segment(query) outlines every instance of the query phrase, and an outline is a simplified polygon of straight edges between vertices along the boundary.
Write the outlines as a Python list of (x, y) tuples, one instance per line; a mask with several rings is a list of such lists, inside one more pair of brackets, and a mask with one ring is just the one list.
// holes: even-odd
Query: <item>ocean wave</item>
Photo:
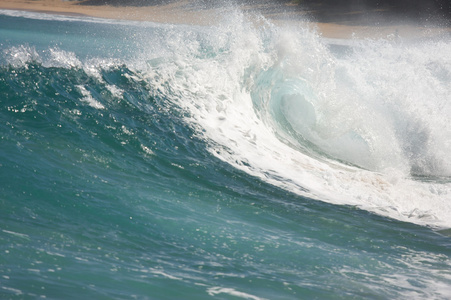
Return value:
[[(79, 57), (74, 53), (57, 47), (41, 50), (26, 46), (11, 47), (3, 52), (4, 64), (20, 69), (36, 63), (46, 68), (60, 68), (80, 71), (93, 80), (101, 82), (105, 89), (119, 98), (127, 98), (127, 90), (146, 81), (149, 97), (165, 99), (163, 105), (179, 111), (185, 122), (204, 140), (210, 153), (237, 168), (272, 184), (307, 197), (337, 204), (353, 205), (387, 216), (406, 221), (434, 226), (451, 227), (449, 213), (451, 204), (449, 200), (451, 167), (447, 158), (450, 151), (451, 129), (447, 121), (451, 108), (448, 103), (451, 58), (448, 41), (432, 41), (420, 43), (397, 43), (386, 40), (353, 41), (352, 46), (336, 49), (308, 27), (277, 26), (263, 19), (258, 26), (241, 12), (234, 12), (226, 17), (219, 25), (207, 28), (172, 26), (152, 31), (156, 38), (144, 41), (134, 54), (125, 58)], [(107, 107), (86, 84), (74, 83), (84, 102), (99, 110)], [(129, 70), (123, 75), (133, 82), (132, 87), (116, 86), (102, 70), (119, 68), (122, 64)]]

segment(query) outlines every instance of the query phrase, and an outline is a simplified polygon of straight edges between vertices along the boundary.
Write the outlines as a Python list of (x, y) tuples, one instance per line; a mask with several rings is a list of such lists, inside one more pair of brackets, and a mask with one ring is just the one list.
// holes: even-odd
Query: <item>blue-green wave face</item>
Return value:
[(449, 156), (451, 131), (448, 123), (451, 70), (450, 43), (446, 38), (413, 43), (370, 40), (337, 45), (302, 27), (294, 28), (277, 26), (268, 22), (258, 27), (237, 11), (214, 27), (180, 26), (65, 17), (1, 11), (0, 26), (0, 299), (130, 299), (445, 299), (451, 296), (451, 245), (449, 235), (451, 201)]

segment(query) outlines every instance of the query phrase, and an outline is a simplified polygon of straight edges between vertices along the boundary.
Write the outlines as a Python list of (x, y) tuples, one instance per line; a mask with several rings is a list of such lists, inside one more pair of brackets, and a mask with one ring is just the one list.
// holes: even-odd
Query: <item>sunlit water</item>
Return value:
[(451, 151), (450, 103), (451, 87), (451, 41), (446, 38), (417, 41), (362, 40), (336, 41), (324, 39), (306, 26), (286, 27), (260, 19), (258, 27), (240, 12), (232, 12), (218, 25), (209, 27), (131, 22), (57, 16), (1, 10), (0, 23), (0, 131), (0, 295), (2, 299), (46, 298), (139, 299), (314, 299), (448, 299), (451, 295), (451, 244), (448, 231), (451, 226), (451, 165), (448, 158)]

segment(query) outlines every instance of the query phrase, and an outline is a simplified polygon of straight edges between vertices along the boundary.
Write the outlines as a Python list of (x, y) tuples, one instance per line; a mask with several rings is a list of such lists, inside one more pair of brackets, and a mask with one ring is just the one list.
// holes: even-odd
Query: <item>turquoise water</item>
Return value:
[(257, 28), (238, 11), (215, 27), (163, 25), (0, 11), (0, 137), (0, 299), (449, 299), (451, 295), (451, 241), (448, 233), (451, 226), (449, 143), (451, 59), (449, 38), (400, 44), (387, 40), (350, 41), (345, 45), (323, 39), (308, 29), (275, 26), (269, 22)]

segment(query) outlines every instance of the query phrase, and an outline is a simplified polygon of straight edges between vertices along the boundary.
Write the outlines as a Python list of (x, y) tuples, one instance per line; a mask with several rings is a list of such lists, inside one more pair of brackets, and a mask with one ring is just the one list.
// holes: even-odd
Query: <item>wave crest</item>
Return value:
[[(422, 43), (398, 43), (382, 40), (350, 41), (350, 45), (337, 47), (321, 38), (316, 32), (301, 24), (298, 28), (277, 26), (259, 18), (259, 26), (238, 11), (215, 28), (192, 29), (196, 33), (172, 34), (177, 40), (177, 54), (166, 52), (164, 58), (151, 59), (145, 69), (146, 79), (162, 94), (185, 112), (186, 121), (208, 142), (212, 154), (240, 169), (270, 183), (300, 194), (334, 203), (355, 205), (385, 215), (418, 223), (450, 225), (446, 212), (449, 208), (444, 197), (451, 191), (446, 179), (451, 173), (451, 167), (446, 161), (451, 132), (445, 121), (450, 109), (447, 104), (447, 97), (451, 92), (446, 80), (450, 58), (443, 41)], [(412, 180), (412, 176), (421, 176), (421, 182)], [(424, 178), (443, 178), (431, 181)], [(432, 191), (440, 188), (440, 195)]]

